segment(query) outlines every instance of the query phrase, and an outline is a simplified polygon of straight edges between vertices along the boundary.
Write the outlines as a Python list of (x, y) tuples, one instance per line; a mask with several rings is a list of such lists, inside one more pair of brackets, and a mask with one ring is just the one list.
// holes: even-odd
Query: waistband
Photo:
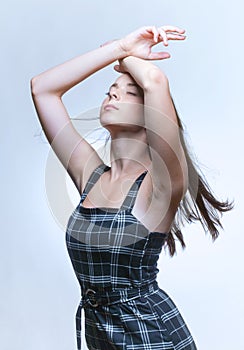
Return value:
[(85, 306), (97, 307), (100, 305), (111, 305), (113, 304), (127, 302), (127, 301), (151, 294), (159, 289), (157, 281), (152, 282), (152, 283), (139, 287), (119, 289), (112, 291), (96, 291), (90, 288), (83, 291), (82, 296), (82, 306), (87, 307)]

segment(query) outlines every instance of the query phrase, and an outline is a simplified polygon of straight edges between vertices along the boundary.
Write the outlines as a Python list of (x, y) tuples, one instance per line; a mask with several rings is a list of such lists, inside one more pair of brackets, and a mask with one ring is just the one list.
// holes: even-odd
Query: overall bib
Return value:
[(157, 263), (160, 254), (167, 239), (167, 233), (151, 232), (131, 213), (138, 191), (147, 171), (141, 174), (132, 185), (121, 207), (117, 208), (85, 208), (82, 204), (88, 193), (104, 172), (111, 168), (102, 163), (91, 175), (82, 194), (80, 202), (68, 221), (66, 235), (66, 242), (69, 255), (81, 288), (81, 300), (76, 315), (77, 348), (81, 350), (81, 309), (84, 308), (85, 318), (85, 337), (89, 350), (196, 350), (196, 345), (179, 311), (171, 299), (157, 284), (156, 277), (158, 272)]

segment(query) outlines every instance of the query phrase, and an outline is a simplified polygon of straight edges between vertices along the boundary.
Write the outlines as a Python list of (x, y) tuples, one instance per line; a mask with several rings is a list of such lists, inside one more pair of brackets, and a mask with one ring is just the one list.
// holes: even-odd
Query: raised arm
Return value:
[(154, 53), (151, 50), (153, 46), (163, 41), (167, 46), (167, 40), (177, 38), (182, 39), (182, 30), (175, 27), (168, 27), (177, 32), (179, 35), (167, 33), (167, 37), (164, 31), (152, 26), (141, 28), (121, 39), (113, 41), (94, 50), (70, 60), (34, 77), (31, 81), (31, 88), (33, 99), (37, 112), (39, 118), (47, 138), (53, 149), (73, 180), (78, 190), (81, 191), (82, 187), (82, 183), (85, 183), (89, 175), (95, 167), (103, 162), (91, 145), (85, 141), (75, 129), (72, 124), (66, 109), (62, 101), (63, 94), (71, 88), (102, 68), (117, 60), (120, 60), (128, 56), (133, 56), (151, 60), (168, 58), (170, 55), (164, 52)]
[(70, 60), (34, 77), (31, 81), (31, 89), (34, 103), (41, 124), (48, 140), (59, 159), (67, 170), (79, 191), (82, 189), (82, 181), (84, 170), (86, 168), (87, 177), (95, 167), (102, 163), (102, 161), (92, 146), (84, 139), (80, 135), (73, 126), (67, 111), (62, 101), (62, 97), (65, 92), (88, 77), (90, 75), (114, 61), (125, 56), (118, 42), (116, 41)]
[(166, 192), (170, 191), (174, 203), (173, 207), (176, 208), (187, 187), (187, 168), (186, 161), (183, 149), (181, 145), (180, 138), (179, 129), (176, 112), (171, 97), (168, 79), (164, 73), (156, 66), (148, 61), (135, 57), (130, 56), (123, 59), (119, 65), (115, 66), (115, 70), (128, 72), (141, 87), (144, 91), (144, 110), (145, 126), (152, 159), (152, 174), (155, 191), (156, 196), (161, 196)]

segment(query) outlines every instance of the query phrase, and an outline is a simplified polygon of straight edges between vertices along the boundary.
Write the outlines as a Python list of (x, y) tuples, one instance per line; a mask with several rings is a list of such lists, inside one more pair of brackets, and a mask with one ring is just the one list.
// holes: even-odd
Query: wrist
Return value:
[(128, 53), (126, 51), (122, 42), (122, 39), (115, 39), (106, 42), (100, 45), (100, 48), (104, 48), (104, 47), (108, 48), (108, 49), (113, 51), (113, 55), (116, 60), (120, 60), (123, 59), (128, 56)]
[(126, 45), (123, 39), (118, 39), (117, 41), (118, 49), (120, 53), (121, 57), (118, 59), (123, 59), (131, 55), (129, 51), (126, 47)]

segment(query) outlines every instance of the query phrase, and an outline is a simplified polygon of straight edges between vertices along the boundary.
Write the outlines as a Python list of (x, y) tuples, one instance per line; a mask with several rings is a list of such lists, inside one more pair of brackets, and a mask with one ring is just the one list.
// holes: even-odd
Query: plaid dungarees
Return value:
[(120, 209), (110, 208), (84, 208), (82, 204), (90, 190), (104, 172), (111, 168), (102, 163), (93, 172), (86, 185), (79, 204), (70, 217), (67, 224), (66, 241), (68, 252), (75, 272), (81, 286), (81, 300), (76, 315), (77, 347), (81, 350), (81, 309), (84, 308), (85, 314), (85, 336), (88, 348), (94, 350), (196, 350), (196, 346), (186, 325), (176, 306), (167, 294), (157, 286), (156, 276), (158, 272), (157, 261), (167, 238), (167, 234), (156, 232), (150, 232), (131, 212), (140, 186), (147, 172), (142, 173), (132, 185)]

